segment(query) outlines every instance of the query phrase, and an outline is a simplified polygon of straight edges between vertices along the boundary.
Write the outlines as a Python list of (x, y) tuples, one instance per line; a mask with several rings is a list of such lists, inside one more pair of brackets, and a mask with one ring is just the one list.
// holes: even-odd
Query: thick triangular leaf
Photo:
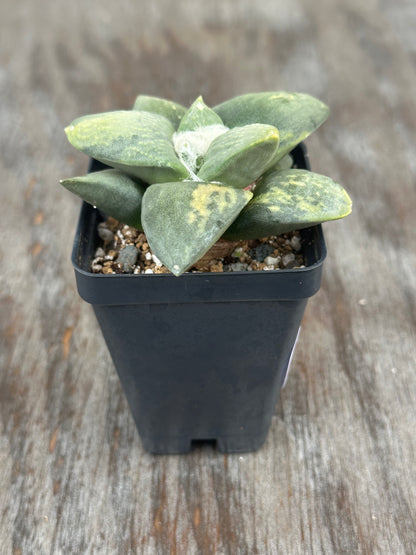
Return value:
[(144, 186), (126, 175), (115, 169), (93, 172), (83, 176), (62, 180), (60, 182), (65, 188), (74, 193), (90, 204), (98, 208), (107, 215), (111, 216), (128, 225), (141, 229), (141, 204), (143, 195), (145, 190)]
[(307, 171), (294, 169), (274, 172), (262, 179), (254, 191), (254, 197), (227, 231), (225, 237), (232, 239), (249, 239), (277, 235), (289, 231), (303, 228), (320, 223), (345, 217), (351, 212), (351, 200), (345, 190), (338, 184), (328, 177)]
[(215, 107), (214, 110), (228, 127), (233, 127), (256, 123), (262, 123), (272, 125), (278, 128), (280, 136), (280, 143), (274, 162), (278, 160), (288, 153), (299, 143), (307, 137), (327, 119), (330, 110), (325, 104), (310, 95), (299, 93), (277, 92), (266, 92), (262, 93), (250, 93), (233, 98)]
[(148, 183), (164, 182), (186, 178), (189, 173), (177, 157), (173, 146), (172, 137), (174, 130), (173, 126), (165, 117), (145, 111), (116, 111), (85, 116), (77, 119), (65, 129), (69, 140), (73, 146), (90, 156), (108, 165), (140, 178)]
[(234, 187), (243, 188), (249, 185), (263, 173), (277, 151), (279, 140), (279, 132), (274, 126), (260, 124), (253, 124), (234, 128), (216, 138), (211, 144), (205, 156), (203, 164), (197, 176), (204, 181), (219, 181)]
[(169, 119), (175, 129), (177, 129), (182, 118), (187, 111), (185, 107), (175, 102), (153, 96), (143, 95), (139, 95), (136, 99), (132, 110), (141, 110), (161, 115)]
[(204, 103), (202, 96), (199, 96), (190, 107), (181, 120), (178, 131), (180, 132), (187, 131), (195, 131), (199, 129), (213, 125), (222, 125), (223, 123), (220, 117), (210, 108)]
[(151, 249), (172, 273), (178, 276), (200, 259), (219, 238), (234, 220), (253, 195), (250, 192), (229, 187), (223, 184), (194, 182), (175, 182), (177, 183), (156, 184), (148, 187), (143, 198), (142, 211), (142, 223)]

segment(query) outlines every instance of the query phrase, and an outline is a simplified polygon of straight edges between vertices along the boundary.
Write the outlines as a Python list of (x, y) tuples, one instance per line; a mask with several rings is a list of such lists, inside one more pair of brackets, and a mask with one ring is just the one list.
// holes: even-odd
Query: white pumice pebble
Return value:
[(300, 251), (301, 249), (301, 241), (299, 237), (295, 235), (291, 238), (290, 243), (292, 247), (295, 251)]
[[(154, 254), (152, 254), (152, 257), (151, 257), (153, 261), (156, 265), (156, 266), (161, 267), (162, 265), (162, 263), (158, 257)], [(147, 258), (147, 255), (146, 256)]]
[(119, 230), (118, 229), (116, 234), (117, 236), (120, 240), (122, 245), (124, 246), (125, 244), (125, 238), (121, 231)]

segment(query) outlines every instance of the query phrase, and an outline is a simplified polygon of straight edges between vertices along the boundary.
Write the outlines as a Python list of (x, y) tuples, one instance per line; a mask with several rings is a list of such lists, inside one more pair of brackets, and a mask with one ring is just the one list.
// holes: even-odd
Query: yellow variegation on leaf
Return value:
[(305, 170), (294, 169), (273, 172), (266, 176), (257, 184), (253, 198), (236, 220), (229, 228), (226, 233), (227, 238), (249, 239), (281, 234), (290, 231), (345, 217), (351, 212), (351, 199), (343, 188), (337, 183), (328, 177)]
[(300, 93), (278, 92), (250, 93), (233, 98), (215, 107), (214, 110), (228, 127), (242, 126), (254, 123), (260, 123), (272, 125), (279, 130), (280, 142), (278, 150), (271, 166), (289, 152), (298, 144), (305, 139), (327, 119), (329, 112), (328, 107), (321, 101), (309, 95)]
[(248, 239), (274, 235), (346, 216), (351, 210), (351, 201), (345, 190), (330, 178), (292, 167), (291, 150), (327, 119), (328, 106), (307, 94), (283, 92), (264, 92), (238, 96), (210, 109), (199, 96), (189, 109), (172, 101), (148, 95), (138, 95), (132, 111), (117, 111), (80, 117), (66, 128), (67, 137), (75, 147), (114, 169), (62, 181), (65, 187), (118, 220), (144, 230), (153, 252), (175, 275), (180, 275), (200, 259), (219, 238)]
[(116, 111), (85, 116), (77, 119), (65, 129), (68, 138), (71, 144), (89, 156), (122, 171), (127, 174), (138, 177), (148, 183), (172, 181), (174, 179), (185, 179), (190, 175), (178, 158), (173, 146), (172, 137), (174, 130), (172, 125), (165, 117), (145, 111)]
[(223, 234), (251, 198), (253, 193), (241, 189), (237, 189), (218, 183), (186, 182), (176, 183), (156, 184), (149, 187), (144, 194), (142, 208), (142, 223), (149, 244), (152, 250), (171, 272), (178, 276), (200, 259)]

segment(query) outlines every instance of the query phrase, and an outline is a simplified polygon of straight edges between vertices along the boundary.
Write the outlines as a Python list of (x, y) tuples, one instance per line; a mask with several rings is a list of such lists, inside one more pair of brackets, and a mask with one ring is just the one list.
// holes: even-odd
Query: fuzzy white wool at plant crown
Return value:
[(212, 141), (229, 130), (229, 128), (220, 124), (215, 124), (192, 131), (187, 131), (175, 132), (173, 135), (173, 142), (175, 150), (179, 158), (189, 171), (193, 180), (198, 181), (202, 181), (196, 176), (198, 160), (205, 156)]

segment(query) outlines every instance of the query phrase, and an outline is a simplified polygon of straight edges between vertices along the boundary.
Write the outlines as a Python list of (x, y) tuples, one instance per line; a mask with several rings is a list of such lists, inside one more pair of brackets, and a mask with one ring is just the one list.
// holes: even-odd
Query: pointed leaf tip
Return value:
[(155, 184), (147, 189), (143, 199), (142, 220), (147, 239), (152, 250), (156, 255), (174, 275), (179, 276), (200, 259), (219, 238), (234, 220), (253, 195), (250, 192), (216, 183), (184, 182), (180, 183)]
[(222, 125), (222, 120), (215, 112), (204, 103), (202, 96), (199, 96), (193, 103), (184, 115), (179, 126), (178, 131), (195, 131), (199, 129), (213, 125)]
[(90, 204), (96, 207), (106, 214), (128, 225), (141, 229), (141, 204), (143, 195), (145, 190), (144, 186), (118, 170), (112, 169), (89, 173), (83, 176), (60, 180), (61, 185)]

